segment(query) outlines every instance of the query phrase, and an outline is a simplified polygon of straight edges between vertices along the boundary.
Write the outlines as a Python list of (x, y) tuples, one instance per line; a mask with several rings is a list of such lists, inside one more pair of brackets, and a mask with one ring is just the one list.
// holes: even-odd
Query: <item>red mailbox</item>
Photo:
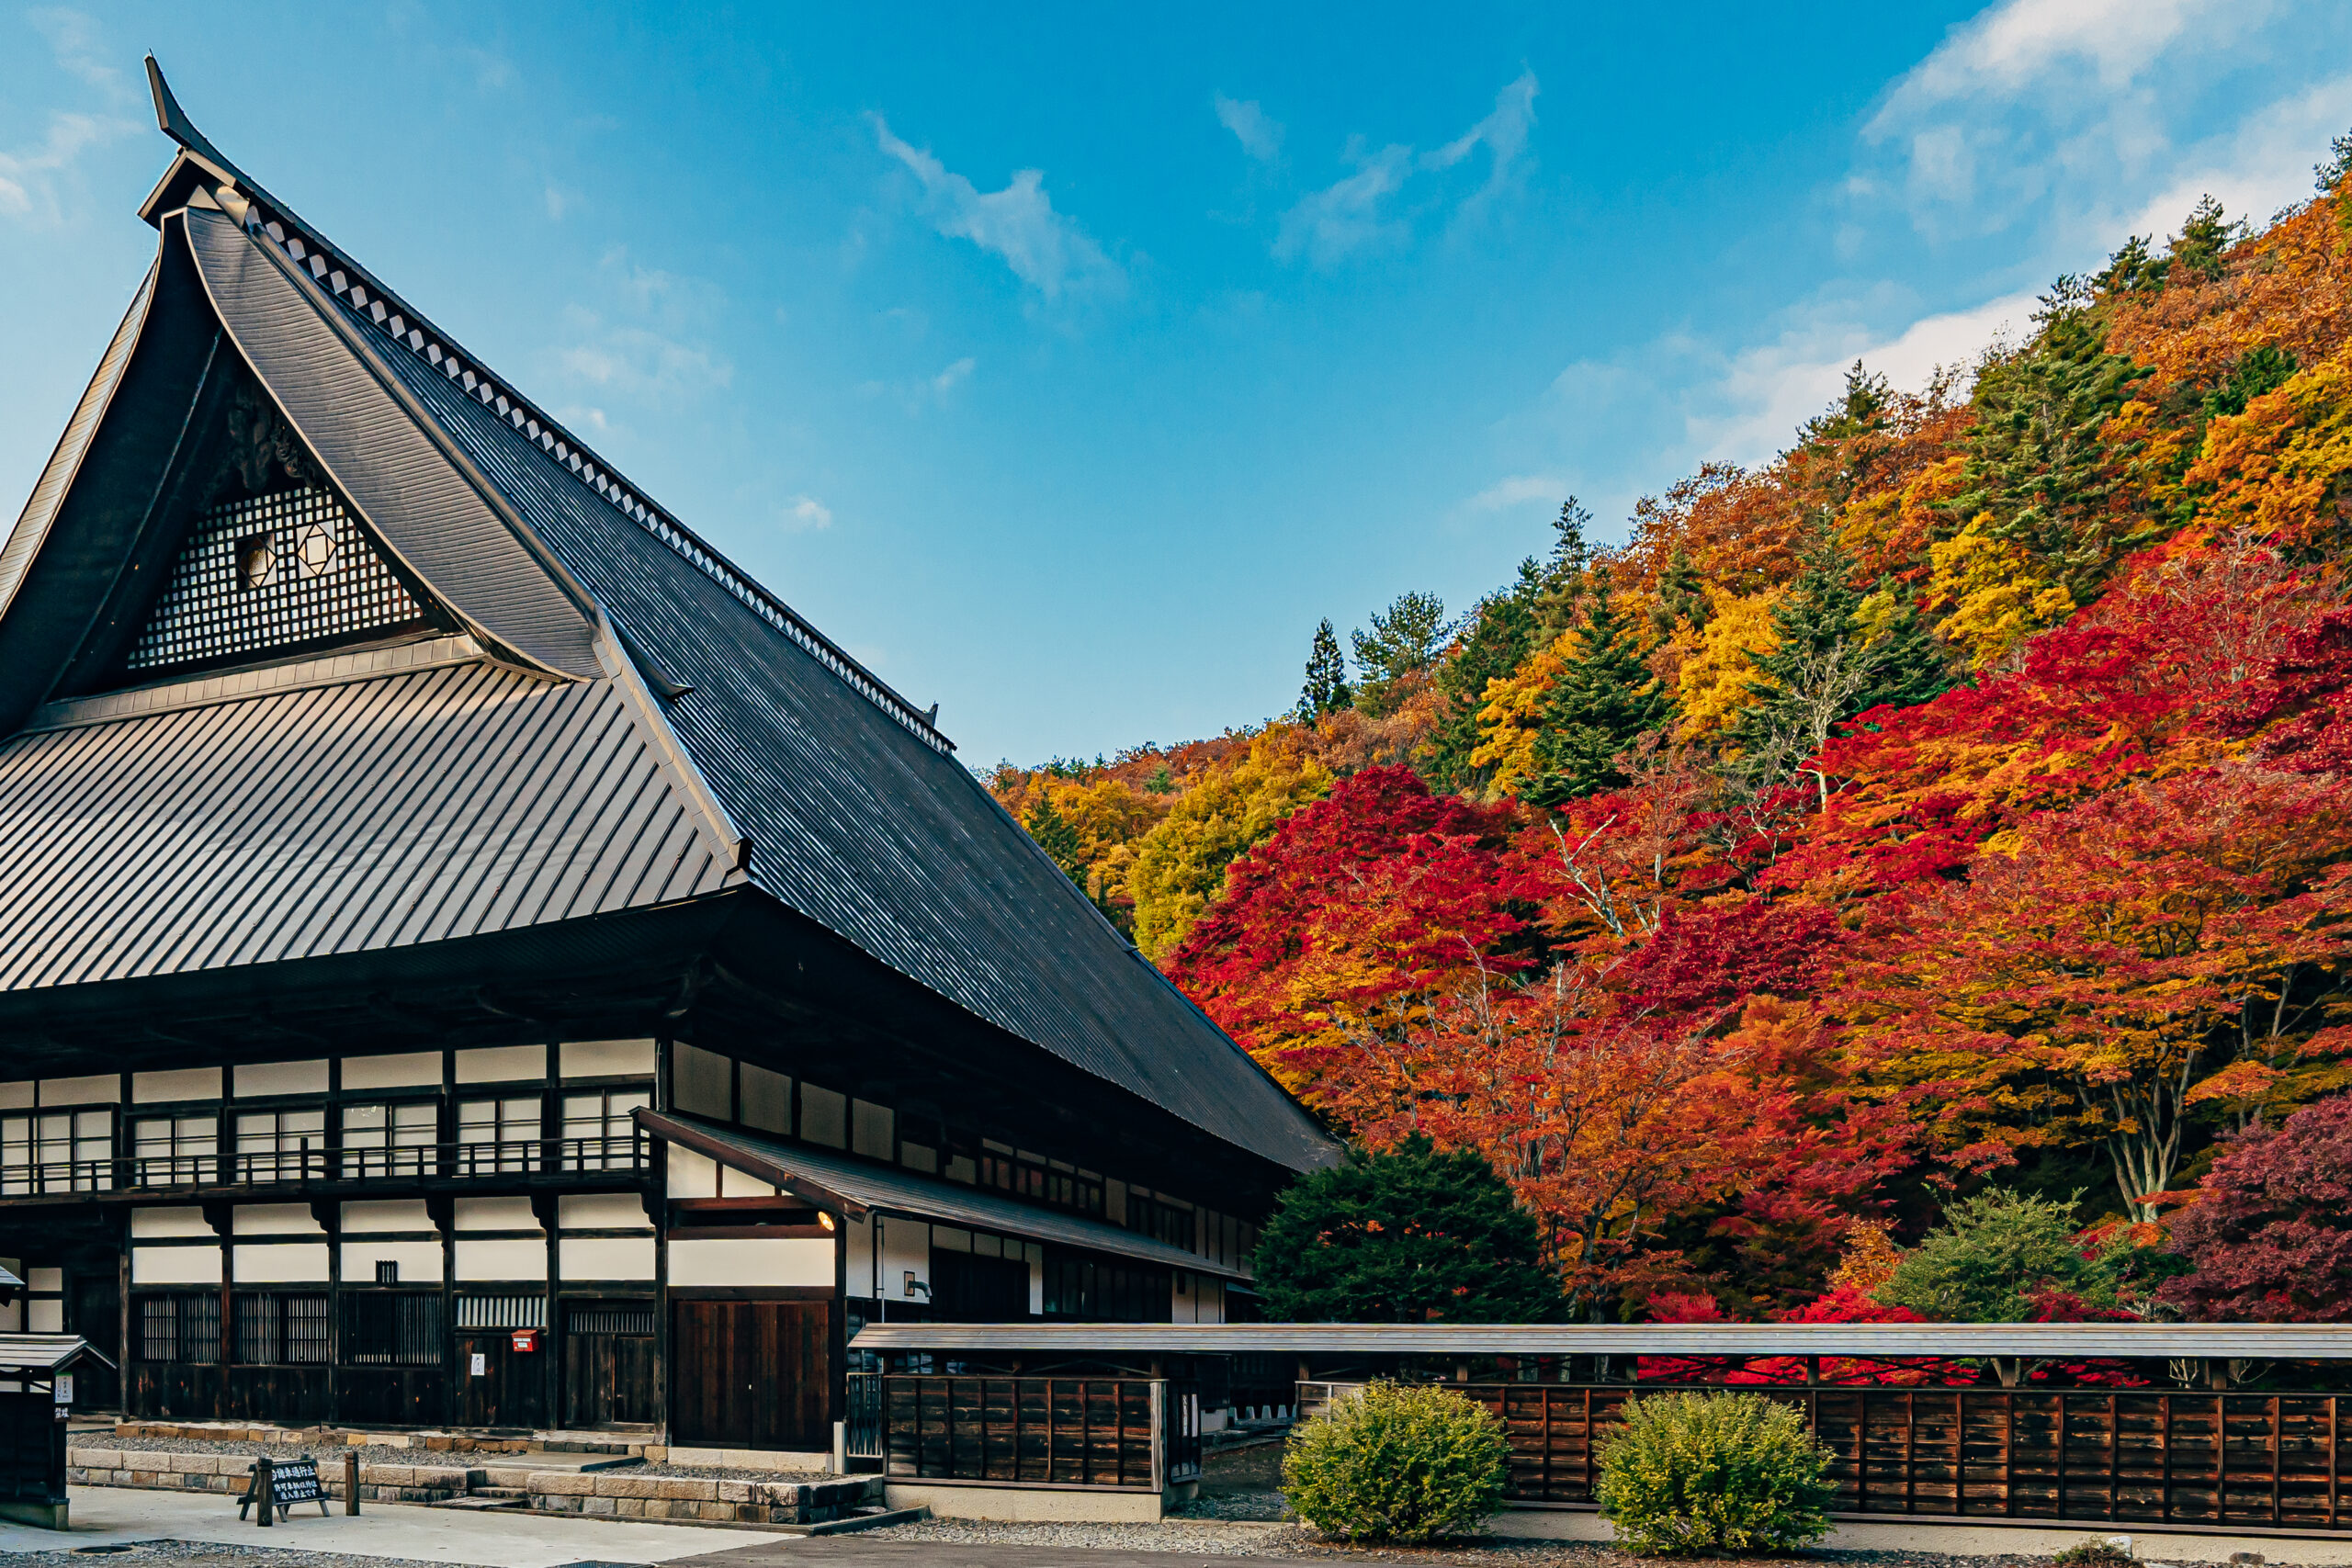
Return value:
[(525, 1353), (535, 1352), (539, 1348), (539, 1329), (522, 1329), (513, 1332), (511, 1343), (513, 1351)]

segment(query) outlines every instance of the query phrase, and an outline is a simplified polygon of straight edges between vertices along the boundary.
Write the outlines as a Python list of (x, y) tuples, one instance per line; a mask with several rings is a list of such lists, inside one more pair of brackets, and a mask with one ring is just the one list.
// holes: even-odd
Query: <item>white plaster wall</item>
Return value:
[(211, 1237), (214, 1234), (198, 1207), (141, 1207), (132, 1209), (131, 1234), (134, 1238)]
[(330, 1247), (324, 1243), (286, 1243), (282, 1244), (241, 1244), (234, 1247), (234, 1276), (238, 1283), (327, 1282), (330, 1270)]
[(347, 1285), (366, 1285), (374, 1283), (376, 1263), (381, 1259), (397, 1263), (401, 1283), (439, 1283), (443, 1276), (442, 1246), (436, 1241), (345, 1241), (342, 1248), (342, 1278)]
[[(883, 1297), (891, 1301), (929, 1302), (931, 1227), (925, 1224), (887, 1216), (879, 1220), (881, 1241), (881, 1268), (880, 1289)], [(919, 1289), (910, 1293), (906, 1290), (905, 1276), (911, 1269)]]
[(524, 1230), (539, 1231), (541, 1227), (528, 1199), (520, 1197), (459, 1198), (453, 1204), (454, 1229), (459, 1231)]
[(435, 1228), (424, 1202), (421, 1200), (409, 1201), (354, 1201), (345, 1202), (342, 1209), (342, 1227), (345, 1233), (400, 1231), (429, 1231)]
[(136, 1285), (161, 1284), (219, 1284), (222, 1278), (221, 1249), (217, 1246), (132, 1247), (132, 1282)]
[(537, 1280), (546, 1279), (547, 1249), (543, 1241), (522, 1239), (455, 1239), (453, 1243), (453, 1277), (459, 1280)]
[(438, 1086), (442, 1080), (442, 1059), (439, 1052), (420, 1052), (344, 1058), (342, 1065), (342, 1086), (345, 1090)]
[(135, 1102), (147, 1102), (220, 1099), (222, 1092), (223, 1074), (219, 1066), (141, 1072), (133, 1075), (132, 1098)]
[(558, 1224), (563, 1229), (594, 1229), (651, 1228), (645, 1209), (638, 1196), (628, 1193), (568, 1194), (558, 1199)]
[(563, 1043), (560, 1047), (560, 1074), (562, 1078), (629, 1075), (651, 1076), (656, 1070), (656, 1043), (650, 1039)]
[(721, 1239), (682, 1241), (673, 1236), (669, 1247), (669, 1283), (673, 1286), (809, 1286), (831, 1288), (834, 1282), (833, 1242), (817, 1239)]
[(454, 1073), (457, 1083), (467, 1084), (542, 1079), (547, 1076), (547, 1048), (543, 1045), (514, 1046), (463, 1049), (455, 1053)]
[(33, 1267), (23, 1274), (28, 1292), (36, 1293), (60, 1294), (63, 1290), (62, 1267)]
[(656, 1239), (650, 1234), (639, 1237), (594, 1237), (566, 1238), (561, 1242), (560, 1265), (562, 1277), (567, 1281), (605, 1280), (652, 1280), (656, 1275)]
[(239, 1098), (269, 1095), (324, 1093), (328, 1086), (328, 1066), (324, 1058), (309, 1061), (236, 1065), (232, 1076), (234, 1093)]
[(774, 1184), (762, 1181), (740, 1170), (720, 1166), (721, 1187), (718, 1195), (723, 1197), (766, 1197), (777, 1195), (778, 1190)]
[(718, 1166), (708, 1157), (674, 1143), (666, 1145), (667, 1192), (671, 1198), (708, 1198), (718, 1196)]
[(0, 1083), (0, 1109), (23, 1109), (34, 1105), (35, 1085), (32, 1080)]
[(120, 1077), (117, 1073), (64, 1078), (40, 1079), (40, 1100), (43, 1108), (76, 1105), (107, 1104), (119, 1102), (120, 1096)]
[(237, 1235), (324, 1235), (324, 1230), (307, 1204), (268, 1204), (265, 1205), (236, 1205), (233, 1211), (232, 1231)]
[(63, 1331), (63, 1314), (62, 1299), (33, 1299), (27, 1303), (28, 1330), (34, 1333), (59, 1333)]

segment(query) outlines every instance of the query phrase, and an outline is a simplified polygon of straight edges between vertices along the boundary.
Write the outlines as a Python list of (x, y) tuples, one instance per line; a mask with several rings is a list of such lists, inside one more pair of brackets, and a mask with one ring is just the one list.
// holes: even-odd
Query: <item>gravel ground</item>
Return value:
[(113, 1547), (27, 1553), (0, 1553), (0, 1562), (11, 1568), (94, 1568), (94, 1564), (117, 1564), (123, 1568), (445, 1568), (448, 1565), (334, 1553), (178, 1540), (154, 1540)]

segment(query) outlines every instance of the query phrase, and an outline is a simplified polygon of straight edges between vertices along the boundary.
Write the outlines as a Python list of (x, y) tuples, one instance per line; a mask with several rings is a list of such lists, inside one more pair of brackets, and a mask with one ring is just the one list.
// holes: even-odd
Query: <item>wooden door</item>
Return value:
[(831, 1447), (831, 1302), (682, 1301), (673, 1302), (672, 1352), (674, 1372), (673, 1438), (681, 1444), (825, 1453)]
[[(72, 1313), (66, 1323), (70, 1331), (80, 1335), (109, 1360), (120, 1364), (120, 1296), (117, 1276), (110, 1271), (102, 1273), (77, 1273), (73, 1276)], [(74, 1368), (76, 1410), (107, 1410), (122, 1408), (119, 1372), (94, 1357), (86, 1357)]]
[(661, 1417), (655, 1352), (656, 1303), (650, 1302), (576, 1302), (567, 1303), (563, 1346), (566, 1426), (576, 1428), (658, 1424)]
[(542, 1332), (537, 1351), (517, 1352), (512, 1348), (513, 1330), (458, 1330), (456, 1336), (458, 1392), (457, 1426), (477, 1427), (539, 1428), (546, 1426), (546, 1337)]

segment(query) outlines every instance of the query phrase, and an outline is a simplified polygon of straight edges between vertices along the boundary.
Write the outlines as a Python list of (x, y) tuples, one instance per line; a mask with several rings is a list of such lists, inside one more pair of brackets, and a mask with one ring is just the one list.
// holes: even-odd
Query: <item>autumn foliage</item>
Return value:
[[(1374, 1149), (1421, 1139), (1483, 1156), (1536, 1223), (1543, 1255), (1576, 1314), (1886, 1320), (1890, 1272), (1962, 1196), (1991, 1185), (2054, 1201), (2109, 1274), (2096, 1301), (2059, 1276), (2018, 1284), (2018, 1314), (2336, 1315), (2352, 1208), (2344, 1152), (2352, 1080), (2352, 185), (2338, 156), (2315, 199), (2255, 232), (2202, 202), (2167, 242), (2129, 241), (2097, 278), (2059, 280), (2028, 336), (1905, 391), (1855, 366), (1844, 393), (1760, 468), (1714, 464), (1637, 508), (1623, 548), (1598, 547), (1571, 501), (1549, 551), (1451, 622), (1430, 594), (1407, 594), (1354, 639), (1354, 671), (1323, 628), (1299, 711), (1213, 741), (992, 775), (996, 795), (1201, 1006), (1340, 1132)], [(1939, 1381), (1973, 1369), (1855, 1367), (1837, 1375)]]

